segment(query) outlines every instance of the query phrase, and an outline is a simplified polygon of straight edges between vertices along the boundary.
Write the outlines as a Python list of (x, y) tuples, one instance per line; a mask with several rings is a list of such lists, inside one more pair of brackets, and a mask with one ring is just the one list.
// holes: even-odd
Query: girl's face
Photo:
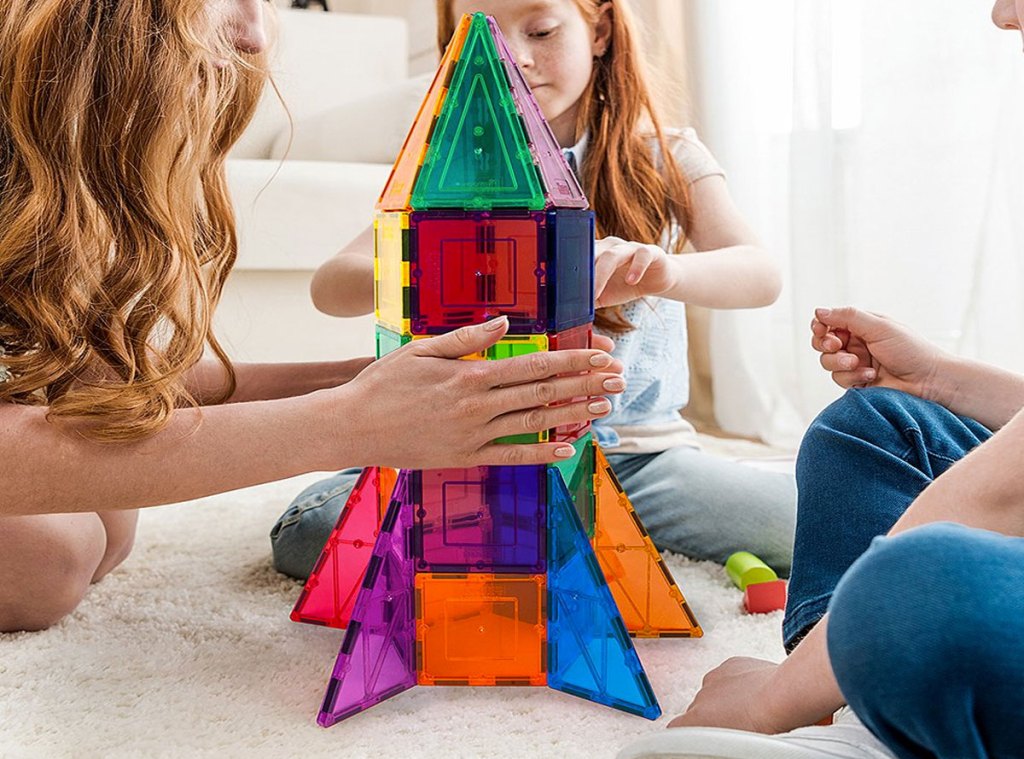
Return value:
[(464, 13), (482, 12), (496, 19), (544, 114), (562, 147), (571, 147), (576, 141), (576, 119), (581, 99), (591, 79), (594, 59), (603, 56), (609, 44), (611, 32), (610, 4), (604, 5), (596, 25), (592, 25), (584, 18), (575, 0), (454, 0), (453, 9), (456, 20)]
[(257, 54), (263, 52), (267, 45), (267, 37), (264, 22), (264, 0), (208, 0), (210, 10), (216, 22), (239, 53)]

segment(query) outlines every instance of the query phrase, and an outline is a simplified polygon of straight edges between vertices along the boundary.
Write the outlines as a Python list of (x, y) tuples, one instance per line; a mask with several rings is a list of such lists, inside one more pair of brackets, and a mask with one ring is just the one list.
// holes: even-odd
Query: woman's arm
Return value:
[(984, 363), (955, 357), (926, 340), (911, 329), (888, 317), (849, 307), (817, 310), (811, 324), (812, 335), (811, 346), (820, 353), (821, 366), (831, 373), (834, 381), (842, 387), (890, 387), (943, 405), (954, 413), (973, 418), (993, 430), (1001, 429), (1024, 405), (1024, 377)]
[(317, 309), (329, 315), (341, 317), (352, 317), (371, 313), (374, 309), (374, 227), (370, 226), (338, 253), (319, 267), (311, 283), (311, 297)]
[[(494, 439), (599, 418), (611, 410), (607, 400), (595, 397), (611, 393), (604, 384), (619, 377), (621, 367), (601, 350), (567, 350), (486, 362), (451, 360), (486, 349), (507, 332), (506, 318), (431, 339), (414, 342), (375, 362), (348, 384), (298, 397), (174, 411), (167, 429), (133, 443), (97, 443), (83, 436), (76, 422), (47, 422), (45, 408), (0, 403), (0, 516), (69, 512), (108, 511), (176, 502), (305, 473), (347, 466), (376, 465), (410, 468), (462, 467), (489, 464), (540, 464), (575, 455), (572, 447), (564, 444), (496, 445)], [(553, 408), (546, 405), (579, 398), (588, 399)]]
[[(369, 356), (336, 362), (286, 363), (278, 364), (234, 364), (237, 384), (235, 391), (225, 402), (230, 403), (267, 400), (295, 397), (319, 390), (340, 386), (352, 380), (373, 361)], [(227, 375), (222, 365), (215, 360), (204, 360), (190, 371), (187, 381), (188, 388), (200, 405), (207, 405), (225, 385)]]

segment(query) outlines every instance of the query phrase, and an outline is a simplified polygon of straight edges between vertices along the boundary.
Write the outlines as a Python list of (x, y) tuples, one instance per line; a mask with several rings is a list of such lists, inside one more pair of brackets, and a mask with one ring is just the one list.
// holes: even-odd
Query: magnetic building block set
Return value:
[[(418, 471), (371, 468), (364, 470), (291, 615), (294, 620), (347, 629), (317, 721), (327, 727), (414, 686), (542, 685), (652, 719), (662, 713), (630, 637), (699, 637), (702, 631), (585, 423), (502, 440), (511, 444), (552, 439), (573, 444), (575, 457), (551, 466), (502, 466)], [(535, 352), (590, 347), (592, 334), (594, 219), (587, 200), (542, 115), (494, 20), (477, 13), (461, 20), (379, 200), (375, 225), (375, 273), (378, 358), (415, 339), (504, 316), (510, 318), (510, 333), (490, 350), (469, 359), (497, 360)]]

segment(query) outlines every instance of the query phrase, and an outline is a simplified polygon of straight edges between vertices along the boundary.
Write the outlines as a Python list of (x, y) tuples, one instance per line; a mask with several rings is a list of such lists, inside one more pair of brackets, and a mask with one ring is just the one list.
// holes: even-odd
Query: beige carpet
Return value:
[(325, 731), (314, 721), (343, 633), (289, 622), (288, 615), (300, 586), (271, 569), (267, 532), (292, 495), (315, 478), (311, 476), (184, 504), (152, 509), (143, 514), (137, 546), (130, 560), (90, 592), (78, 611), (56, 628), (36, 634), (0, 635), (0, 757), (147, 757), (151, 756), (338, 757), (588, 757), (610, 757), (631, 738), (661, 728), (690, 701), (705, 671), (732, 654), (780, 658), (780, 613), (754, 617), (741, 613), (741, 594), (731, 586), (720, 566), (668, 557), (668, 564), (707, 632), (702, 640), (641, 640), (635, 644), (666, 715), (657, 724), (542, 688), (417, 688)]

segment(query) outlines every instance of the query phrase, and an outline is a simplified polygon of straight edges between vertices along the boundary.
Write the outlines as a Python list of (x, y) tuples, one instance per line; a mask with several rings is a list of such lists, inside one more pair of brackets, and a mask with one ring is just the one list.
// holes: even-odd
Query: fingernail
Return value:
[(595, 367), (606, 367), (612, 363), (612, 357), (606, 353), (600, 353), (592, 356), (590, 360), (590, 364)]
[(818, 318), (827, 318), (831, 313), (831, 309), (827, 308), (815, 308), (815, 313)]
[(609, 411), (611, 407), (610, 403), (605, 398), (591, 402), (588, 406), (588, 410), (592, 413), (597, 414)]
[(486, 331), (499, 331), (508, 321), (508, 316), (502, 316), (486, 322), (483, 326)]
[(850, 369), (854, 368), (857, 362), (854, 357), (850, 357), (846, 358), (843, 358), (840, 363), (843, 368)]
[(560, 458), (572, 458), (575, 454), (575, 449), (571, 446), (561, 446), (555, 450), (555, 455)]
[(625, 389), (625, 381), (621, 378), (614, 377), (616, 378), (610, 378), (604, 381), (602, 386), (606, 390), (612, 392), (619, 392)]

